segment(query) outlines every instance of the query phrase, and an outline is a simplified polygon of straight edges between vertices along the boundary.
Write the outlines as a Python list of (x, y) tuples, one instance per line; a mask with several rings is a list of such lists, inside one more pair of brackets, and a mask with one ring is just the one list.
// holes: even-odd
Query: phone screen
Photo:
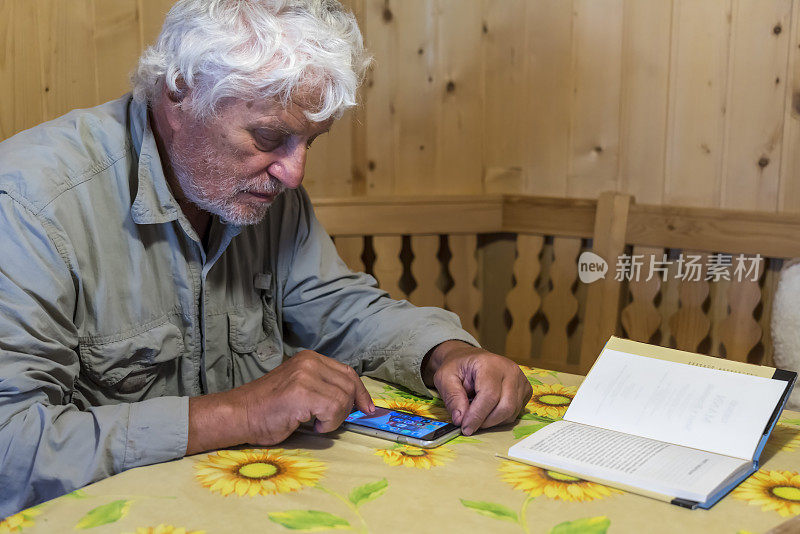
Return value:
[(346, 422), (419, 439), (431, 439), (442, 434), (438, 431), (448, 427), (456, 428), (450, 423), (437, 421), (432, 419), (407, 413), (390, 410), (383, 408), (377, 407), (372, 415), (355, 410), (347, 417)]

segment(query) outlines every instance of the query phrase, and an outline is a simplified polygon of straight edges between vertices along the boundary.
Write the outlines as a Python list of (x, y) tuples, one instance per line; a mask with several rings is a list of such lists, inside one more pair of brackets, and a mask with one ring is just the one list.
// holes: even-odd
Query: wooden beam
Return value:
[(731, 253), (760, 254), (765, 257), (784, 258), (800, 256), (800, 216), (795, 215), (702, 208), (682, 208), (666, 206), (632, 205), (628, 221), (627, 240), (629, 244)]
[(613, 267), (616, 263), (616, 259), (625, 249), (629, 208), (631, 203), (631, 196), (612, 192), (605, 192), (600, 195), (596, 212), (593, 246), (593, 251), (607, 261), (610, 267), (605, 277), (592, 283), (588, 289), (587, 304), (581, 348), (579, 366), (582, 374), (586, 373), (594, 362), (609, 337), (617, 332), (620, 316), (622, 290), (621, 283), (615, 279)]
[(418, 197), (372, 197), (337, 199), (320, 199), (313, 202), (317, 216), (331, 235), (409, 235), (432, 234), (473, 234), (499, 232), (502, 226), (502, 196), (486, 196)]
[(503, 195), (502, 231), (544, 235), (560, 237), (575, 237), (590, 238), (593, 234), (597, 201), (593, 200), (542, 197), (515, 195)]

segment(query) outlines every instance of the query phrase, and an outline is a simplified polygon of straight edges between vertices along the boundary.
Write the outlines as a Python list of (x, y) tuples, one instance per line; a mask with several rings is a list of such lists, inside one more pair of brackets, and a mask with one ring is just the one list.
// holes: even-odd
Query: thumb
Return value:
[(435, 380), (437, 389), (443, 400), (451, 416), (453, 423), (460, 426), (463, 420), (463, 417), (469, 407), (469, 402), (467, 393), (459, 377), (453, 372), (442, 377), (438, 380)]

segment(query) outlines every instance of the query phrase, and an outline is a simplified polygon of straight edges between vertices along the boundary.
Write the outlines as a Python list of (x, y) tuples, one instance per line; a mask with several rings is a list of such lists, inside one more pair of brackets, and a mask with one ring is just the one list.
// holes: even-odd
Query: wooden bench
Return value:
[[(523, 364), (582, 374), (588, 371), (607, 338), (614, 334), (638, 340), (754, 363), (772, 364), (769, 328), (772, 297), (783, 258), (800, 257), (800, 216), (713, 209), (639, 205), (628, 195), (604, 192), (598, 200), (566, 199), (511, 195), (321, 199), (314, 200), (318, 216), (334, 239), (340, 255), (352, 269), (368, 271), (390, 295), (420, 305), (442, 306), (460, 315), (464, 327), (475, 335), (487, 349), (503, 353)], [(606, 277), (590, 284), (578, 281), (578, 257), (590, 249), (608, 262)], [(703, 267), (697, 280), (677, 278), (681, 253)], [(635, 257), (643, 275), (637, 279), (618, 276), (617, 265)], [(728, 263), (729, 280), (708, 271), (709, 261), (718, 265)], [(740, 281), (733, 274), (737, 266), (745, 264), (756, 268)], [(652, 263), (656, 274), (647, 280)]]

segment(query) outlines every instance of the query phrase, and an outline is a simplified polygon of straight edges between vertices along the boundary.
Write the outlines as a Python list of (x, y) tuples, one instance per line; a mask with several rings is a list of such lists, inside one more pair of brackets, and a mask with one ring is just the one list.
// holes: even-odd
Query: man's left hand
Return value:
[(532, 388), (517, 364), (506, 358), (460, 341), (453, 340), (442, 343), (433, 349), (422, 363), (422, 376), (426, 385), (436, 387), (450, 413), (454, 424), (461, 426), (463, 435), (470, 435), (478, 429), (515, 421), (519, 413), (531, 397)]

